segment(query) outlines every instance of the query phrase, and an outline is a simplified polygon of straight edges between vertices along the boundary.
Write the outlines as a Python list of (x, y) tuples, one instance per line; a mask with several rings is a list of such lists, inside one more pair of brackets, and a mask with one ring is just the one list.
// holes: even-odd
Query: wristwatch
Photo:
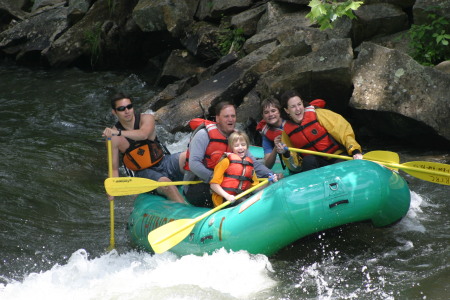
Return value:
[(117, 136), (121, 136), (122, 132), (122, 130), (120, 129), (118, 129), (118, 132)]

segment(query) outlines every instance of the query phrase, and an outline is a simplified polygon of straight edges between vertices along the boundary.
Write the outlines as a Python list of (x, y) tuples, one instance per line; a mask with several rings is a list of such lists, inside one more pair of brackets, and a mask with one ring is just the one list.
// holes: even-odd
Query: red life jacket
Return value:
[[(317, 115), (313, 106), (306, 107), (303, 119), (300, 125), (288, 120), (284, 126), (284, 130), (289, 137), (292, 144), (295, 148), (298, 148), (327, 153), (335, 153), (340, 147), (340, 146), (317, 120)], [(308, 154), (302, 154), (302, 156), (306, 156)]]
[(276, 128), (272, 126), (267, 125), (266, 121), (264, 120), (263, 120), (259, 122), (256, 128), (258, 131), (268, 139), (273, 142), (276, 137), (282, 134), (283, 130), (283, 127), (286, 121), (284, 119), (282, 122), (281, 128)]
[(216, 122), (205, 119), (199, 118), (194, 118), (189, 121), (189, 126), (194, 132), (200, 126), (210, 124), (215, 124)]
[(312, 106), (320, 108), (325, 108), (326, 102), (325, 100), (321, 99), (316, 99), (311, 101), (310, 101), (309, 105)]
[[(203, 163), (207, 168), (213, 170), (218, 161), (217, 159), (213, 158), (213, 152), (218, 151), (222, 152), (230, 151), (228, 144), (228, 140), (217, 128), (217, 123), (212, 121), (197, 118), (190, 121), (189, 125), (194, 131), (193, 135), (201, 129), (205, 128), (208, 134), (210, 140), (205, 152), (204, 159)], [(184, 168), (186, 170), (190, 170), (189, 165), (189, 160), (190, 152), (188, 147), (186, 155), (186, 162)]]
[(242, 159), (236, 154), (227, 152), (225, 153), (230, 161), (230, 165), (226, 170), (224, 174), (224, 178), (221, 187), (227, 192), (232, 195), (236, 195), (250, 188), (253, 182), (252, 178), (254, 171), (253, 163), (252, 159), (246, 156)]

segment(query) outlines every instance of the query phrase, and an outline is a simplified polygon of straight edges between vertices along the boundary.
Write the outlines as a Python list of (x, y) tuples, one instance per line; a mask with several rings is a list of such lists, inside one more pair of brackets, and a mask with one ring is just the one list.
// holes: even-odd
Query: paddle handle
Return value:
[(179, 185), (183, 185), (196, 184), (204, 182), (202, 181), (182, 181), (168, 182), (164, 182), (158, 181), (157, 180), (156, 185), (161, 186), (168, 186)]
[(112, 143), (111, 138), (108, 138), (107, 141), (108, 160), (108, 176), (109, 178), (113, 177), (113, 173), (112, 156)]
[[(204, 218), (205, 218), (219, 210), (225, 207), (231, 203), (230, 201), (226, 201), (220, 205), (201, 215), (193, 219), (192, 222), (188, 223), (186, 227), (196, 223)], [(247, 195), (255, 190), (260, 187), (268, 183), (268, 179), (264, 179), (263, 181), (247, 190), (239, 194), (235, 197), (236, 200), (241, 198), (242, 197)]]
[(289, 147), (285, 147), (285, 149), (290, 151), (308, 154), (322, 156), (331, 158), (335, 158), (347, 160), (352, 160), (353, 158), (351, 157), (333, 154), (326, 153), (313, 151), (309, 150), (295, 148)]
[[(115, 245), (114, 232), (114, 200), (110, 200), (110, 245), (108, 249), (110, 250), (114, 249)], [(112, 143), (111, 138), (108, 138), (107, 141), (108, 161), (108, 174), (109, 178), (112, 178), (113, 176), (112, 154)]]

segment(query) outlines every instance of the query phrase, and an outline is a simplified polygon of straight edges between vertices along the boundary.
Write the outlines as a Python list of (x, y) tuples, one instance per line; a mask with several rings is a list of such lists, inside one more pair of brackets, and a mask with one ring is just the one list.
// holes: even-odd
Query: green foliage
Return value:
[(117, 5), (116, 0), (107, 0), (108, 8), (110, 16), (114, 13), (116, 6)]
[(235, 29), (225, 28), (220, 31), (218, 36), (218, 40), (219, 44), (218, 45), (221, 55), (226, 55), (234, 51), (237, 52), (241, 49), (245, 41), (244, 33), (243, 29), (239, 28)]
[(434, 65), (446, 60), (450, 60), (450, 49), (449, 44), (450, 38), (450, 34), (446, 32), (446, 28), (448, 28), (449, 21), (443, 17), (437, 17), (436, 14), (430, 13), (427, 17), (429, 23), (421, 25), (412, 25), (408, 33), (410, 38), (410, 42), (409, 45), (411, 49), (410, 55), (418, 62), (424, 65)]
[(91, 62), (91, 67), (93, 67), (101, 56), (102, 48), (102, 37), (101, 24), (97, 23), (95, 27), (91, 30), (86, 31), (84, 35), (85, 35), (85, 40), (88, 44), (90, 46)]
[(332, 0), (311, 0), (308, 6), (312, 7), (311, 8), (311, 12), (306, 15), (312, 22), (316, 22), (320, 27), (321, 30), (324, 30), (328, 28), (333, 28), (333, 22), (337, 19), (343, 16), (346, 16), (352, 19), (356, 18), (353, 11), (358, 9), (363, 3), (362, 1), (358, 1), (348, 0), (344, 1)]

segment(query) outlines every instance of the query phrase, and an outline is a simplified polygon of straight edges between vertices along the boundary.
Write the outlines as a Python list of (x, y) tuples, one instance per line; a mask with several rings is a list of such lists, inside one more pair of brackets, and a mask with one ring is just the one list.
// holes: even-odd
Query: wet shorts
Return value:
[(170, 155), (165, 155), (161, 161), (157, 164), (149, 168), (135, 172), (135, 177), (140, 177), (147, 178), (152, 180), (157, 181), (162, 177), (166, 177), (173, 181), (179, 181), (183, 180), (183, 174), (180, 170), (179, 163), (179, 157), (181, 153), (175, 153)]

